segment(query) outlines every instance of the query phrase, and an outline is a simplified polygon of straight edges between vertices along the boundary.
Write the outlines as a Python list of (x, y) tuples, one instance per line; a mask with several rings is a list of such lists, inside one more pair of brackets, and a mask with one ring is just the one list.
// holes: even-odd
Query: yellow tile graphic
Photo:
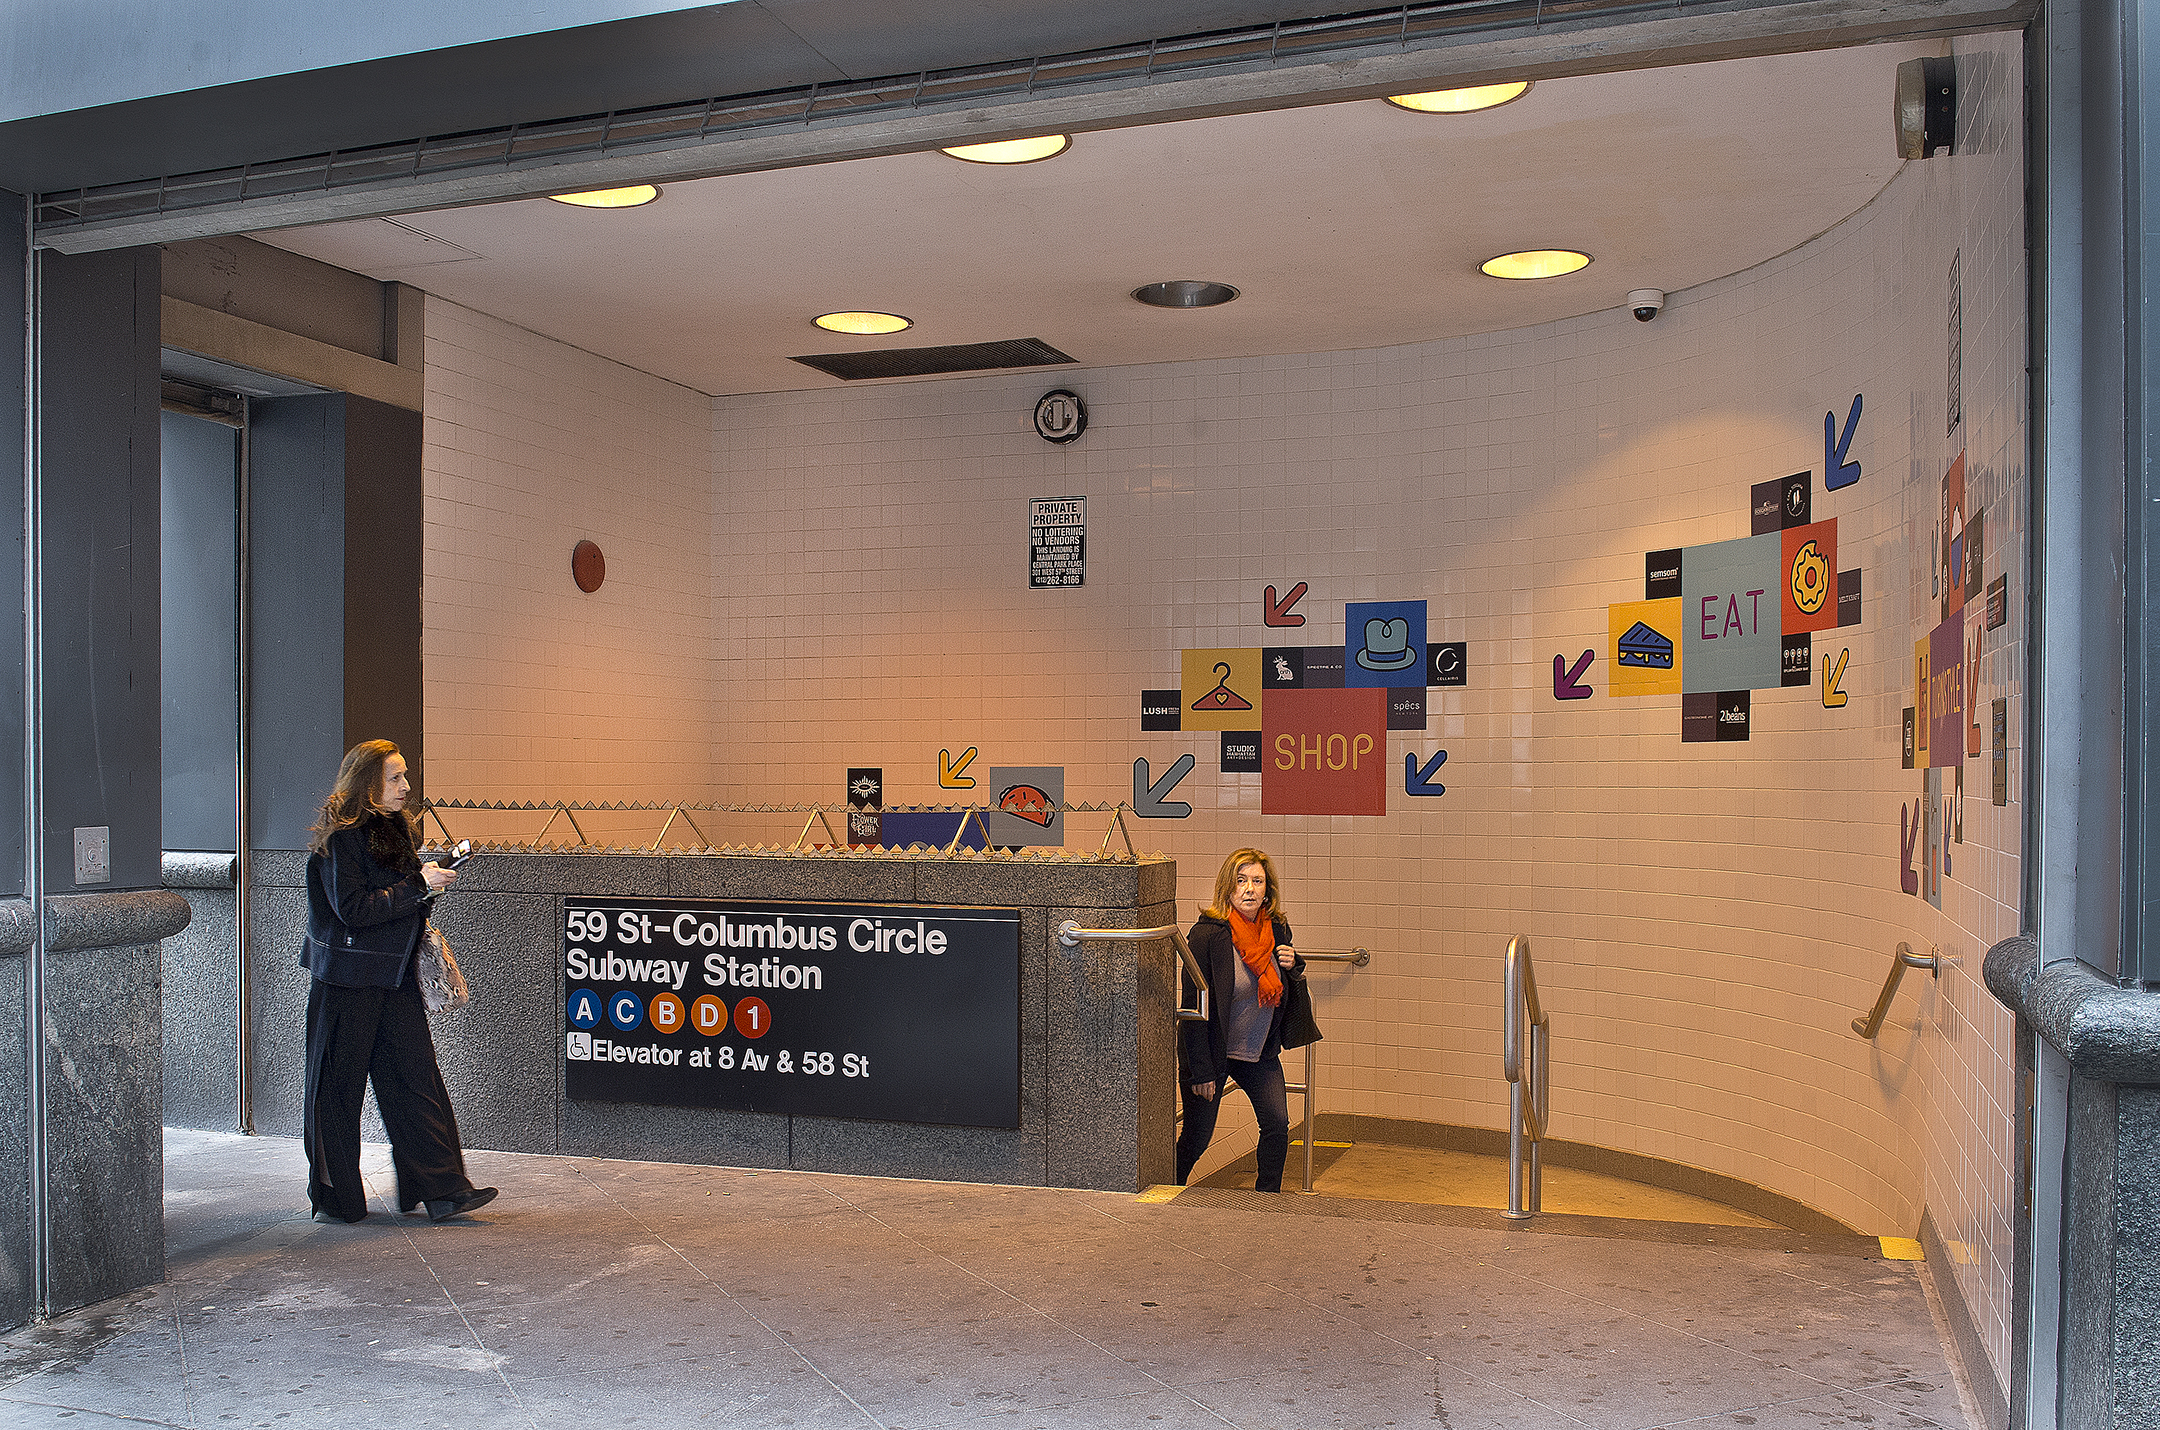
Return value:
[(1671, 598), (1614, 604), (1609, 607), (1608, 653), (1609, 694), (1617, 697), (1681, 693), (1682, 685), (1681, 598)]

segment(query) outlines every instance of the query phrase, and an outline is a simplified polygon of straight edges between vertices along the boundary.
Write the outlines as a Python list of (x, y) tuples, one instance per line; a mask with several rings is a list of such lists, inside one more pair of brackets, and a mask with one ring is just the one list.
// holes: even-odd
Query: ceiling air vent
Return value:
[(1035, 337), (981, 343), (797, 356), (791, 360), (816, 368), (844, 381), (936, 375), (1069, 364), (1078, 361)]

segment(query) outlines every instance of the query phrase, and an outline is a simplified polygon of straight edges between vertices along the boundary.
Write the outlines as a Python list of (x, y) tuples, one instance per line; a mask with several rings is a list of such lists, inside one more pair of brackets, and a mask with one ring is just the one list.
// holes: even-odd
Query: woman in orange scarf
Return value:
[[(1293, 949), (1291, 928), (1284, 916), (1280, 879), (1270, 858), (1258, 849), (1244, 848), (1232, 852), (1218, 873), (1213, 900), (1193, 924), (1188, 942), (1210, 985), (1209, 1019), (1181, 1022), (1180, 1079), (1184, 1121), (1177, 1148), (1177, 1181), (1183, 1185), (1210, 1142), (1226, 1083), (1234, 1080), (1251, 1100), (1260, 1127), (1256, 1190), (1279, 1193), (1289, 1142), (1286, 1090), (1280, 1058), (1286, 979), (1302, 976), (1303, 962)], [(1184, 990), (1188, 1007), (1194, 990)]]

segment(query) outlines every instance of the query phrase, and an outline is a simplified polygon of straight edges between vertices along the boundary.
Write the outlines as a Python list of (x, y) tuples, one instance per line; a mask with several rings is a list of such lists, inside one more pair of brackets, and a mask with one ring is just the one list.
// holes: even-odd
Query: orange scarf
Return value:
[(1255, 976), (1258, 986), (1258, 998), (1261, 1008), (1271, 1008), (1279, 1005), (1283, 992), (1283, 986), (1274, 955), (1276, 940), (1271, 915), (1265, 914), (1260, 922), (1248, 921), (1234, 908), (1228, 911), (1233, 943), (1240, 957)]

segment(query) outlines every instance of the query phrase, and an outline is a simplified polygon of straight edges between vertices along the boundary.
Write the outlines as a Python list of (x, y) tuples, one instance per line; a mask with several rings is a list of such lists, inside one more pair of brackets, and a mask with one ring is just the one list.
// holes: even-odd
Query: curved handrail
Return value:
[(1199, 993), (1197, 1009), (1184, 1009), (1181, 996), (1175, 1014), (1178, 1021), (1207, 1021), (1209, 1017), (1209, 989), (1205, 975), (1191, 951), (1182, 929), (1175, 924), (1139, 929), (1086, 929), (1073, 920), (1067, 920), (1056, 929), (1057, 940), (1064, 947), (1073, 948), (1084, 942), (1148, 942), (1167, 937), (1173, 941), (1187, 973)]

